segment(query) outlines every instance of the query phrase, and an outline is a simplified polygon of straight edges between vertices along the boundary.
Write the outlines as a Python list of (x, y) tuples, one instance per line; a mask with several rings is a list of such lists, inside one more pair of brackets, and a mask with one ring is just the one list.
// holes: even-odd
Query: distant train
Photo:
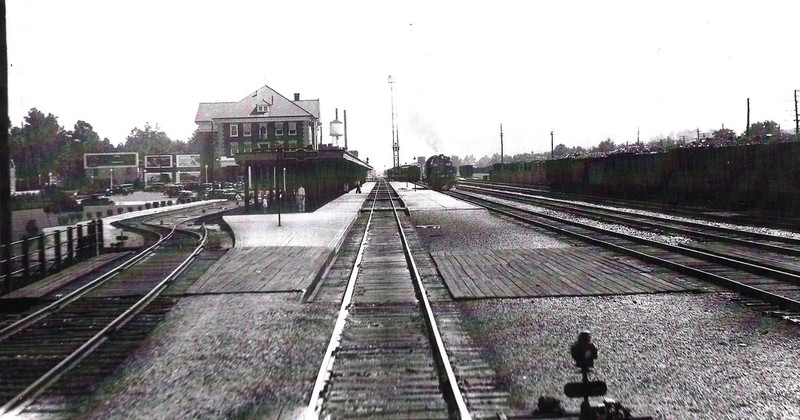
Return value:
[(386, 178), (390, 180), (404, 182), (418, 182), (420, 179), (420, 167), (416, 165), (404, 165), (400, 167), (394, 167), (386, 170)]
[(456, 168), (453, 164), (449, 156), (441, 154), (429, 157), (425, 164), (424, 181), (431, 188), (438, 191), (443, 190), (448, 190), (454, 185), (456, 176)]

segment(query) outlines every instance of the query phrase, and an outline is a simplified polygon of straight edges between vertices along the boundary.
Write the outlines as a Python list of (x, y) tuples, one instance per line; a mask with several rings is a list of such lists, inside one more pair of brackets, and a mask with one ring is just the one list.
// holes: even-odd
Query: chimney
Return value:
[(300, 93), (294, 93), (294, 101), (299, 101), (300, 99)]

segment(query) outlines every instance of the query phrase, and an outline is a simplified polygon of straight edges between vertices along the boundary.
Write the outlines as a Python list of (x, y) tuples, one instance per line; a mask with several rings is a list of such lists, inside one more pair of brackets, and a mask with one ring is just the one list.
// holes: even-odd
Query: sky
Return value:
[[(800, 2), (794, 1), (490, 1), (172, 1), (6, 0), (9, 74), (9, 111), (12, 125), (19, 126), (30, 108), (54, 114), (67, 130), (82, 119), (114, 144), (122, 143), (132, 129), (156, 124), (173, 139), (188, 140), (196, 127), (194, 120), (199, 102), (238, 101), (265, 84), (289, 98), (299, 92), (302, 99), (320, 99), (325, 140), (336, 109), (347, 110), (348, 145), (380, 171), (392, 164), (392, 96), (394, 100), (401, 163), (437, 153), (480, 157), (500, 152), (500, 127), (502, 123), (505, 155), (550, 151), (550, 130), (557, 145), (592, 147), (608, 137), (618, 143), (646, 140), (685, 130), (711, 131), (724, 126), (741, 133), (746, 127), (747, 97), (751, 104), (751, 121), (775, 120), (786, 130), (794, 130), (794, 89), (800, 89)], [(391, 95), (388, 75), (395, 81)]]

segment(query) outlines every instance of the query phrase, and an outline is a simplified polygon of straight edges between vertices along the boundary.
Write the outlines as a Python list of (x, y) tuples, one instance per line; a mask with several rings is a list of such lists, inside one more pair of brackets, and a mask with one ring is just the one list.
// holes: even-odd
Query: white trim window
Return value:
[(284, 135), (283, 124), (282, 122), (278, 123), (275, 123), (275, 135), (278, 136), (282, 136)]
[(295, 122), (289, 122), (288, 125), (288, 135), (291, 136), (296, 136), (297, 134), (297, 123)]
[(256, 110), (257, 113), (265, 113), (269, 112), (269, 105), (267, 104), (258, 104)]
[(244, 123), (243, 126), (243, 136), (246, 137), (251, 137), (252, 133), (252, 124), (250, 123)]
[(238, 124), (230, 124), (230, 132), (229, 130), (230, 137), (237, 137), (239, 136), (238, 131)]

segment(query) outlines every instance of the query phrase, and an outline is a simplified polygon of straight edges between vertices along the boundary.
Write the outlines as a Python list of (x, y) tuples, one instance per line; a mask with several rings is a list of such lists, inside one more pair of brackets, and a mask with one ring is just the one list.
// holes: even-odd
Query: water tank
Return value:
[(330, 136), (338, 137), (343, 135), (344, 130), (343, 129), (343, 123), (337, 119), (336, 119), (330, 122)]

